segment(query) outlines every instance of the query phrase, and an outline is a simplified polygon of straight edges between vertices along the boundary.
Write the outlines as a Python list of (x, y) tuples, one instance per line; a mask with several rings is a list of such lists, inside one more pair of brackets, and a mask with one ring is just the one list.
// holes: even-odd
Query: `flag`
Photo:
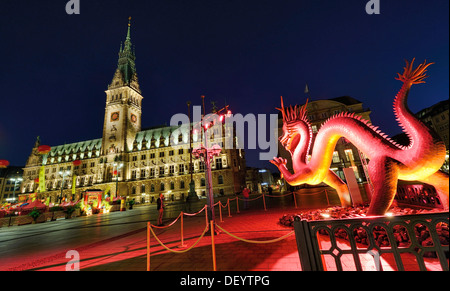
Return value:
[(309, 94), (309, 89), (308, 84), (306, 84), (304, 93), (307, 94)]
[(74, 174), (73, 174), (72, 189), (72, 194), (74, 194), (77, 192), (75, 191), (76, 185), (76, 180), (77, 176)]
[(45, 166), (41, 166), (39, 174), (39, 192), (42, 193), (46, 191), (45, 184)]

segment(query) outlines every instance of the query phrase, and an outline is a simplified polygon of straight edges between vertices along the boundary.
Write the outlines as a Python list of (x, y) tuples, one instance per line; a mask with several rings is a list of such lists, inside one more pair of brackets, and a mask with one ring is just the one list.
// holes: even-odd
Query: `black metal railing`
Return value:
[(294, 223), (295, 232), (302, 270), (306, 271), (343, 270), (354, 270), (358, 271), (391, 269), (400, 271), (411, 270), (449, 270), (448, 258), (449, 254), (448, 232), (449, 220), (449, 212), (400, 216), (355, 219), (310, 221), (296, 217)]

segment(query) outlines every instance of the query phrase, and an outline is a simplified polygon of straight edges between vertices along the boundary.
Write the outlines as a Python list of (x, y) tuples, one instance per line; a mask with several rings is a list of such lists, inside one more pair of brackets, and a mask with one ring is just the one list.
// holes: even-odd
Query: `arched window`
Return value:
[(224, 176), (220, 175), (218, 177), (218, 184), (223, 184), (224, 182), (223, 177)]
[(164, 191), (165, 190), (165, 186), (164, 183), (161, 183), (160, 186), (160, 191)]
[(151, 184), (151, 192), (155, 192), (155, 188), (154, 184)]
[(201, 178), (201, 185), (202, 187), (206, 186), (206, 182), (205, 178)]

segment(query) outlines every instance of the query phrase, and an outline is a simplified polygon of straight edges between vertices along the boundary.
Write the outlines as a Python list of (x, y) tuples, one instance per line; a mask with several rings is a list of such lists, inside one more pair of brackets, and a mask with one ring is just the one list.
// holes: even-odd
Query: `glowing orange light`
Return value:
[(5, 160), (0, 160), (0, 168), (7, 168), (9, 165), (10, 164), (9, 161)]
[(51, 151), (51, 147), (47, 145), (42, 145), (38, 147), (38, 153), (41, 154), (46, 154), (50, 152)]

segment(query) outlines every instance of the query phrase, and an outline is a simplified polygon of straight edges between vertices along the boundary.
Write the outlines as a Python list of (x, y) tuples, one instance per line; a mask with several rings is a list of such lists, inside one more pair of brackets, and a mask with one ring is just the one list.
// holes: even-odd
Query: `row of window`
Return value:
[[(177, 188), (181, 190), (186, 188), (186, 184), (184, 180), (180, 180)], [(224, 180), (222, 175), (218, 175), (217, 182), (220, 186), (224, 184)], [(175, 187), (175, 182), (172, 181), (168, 183), (168, 185), (169, 189), (167, 189), (168, 190), (176, 190)], [(166, 183), (162, 182), (159, 185), (159, 191), (166, 191)], [(201, 178), (200, 185), (200, 187), (204, 187), (206, 186), (206, 182), (205, 178)], [(131, 194), (137, 194), (136, 189), (137, 191), (137, 186), (132, 186), (131, 190)], [(146, 191), (146, 185), (142, 183), (141, 188), (141, 192), (139, 193), (145, 193)], [(150, 193), (152, 193), (156, 191), (155, 186), (156, 185), (152, 184), (150, 186)]]
[[(59, 171), (57, 167), (51, 168), (51, 173), (54, 173), (62, 171), (70, 171), (72, 170), (72, 166), (70, 165), (66, 167), (59, 167)], [(39, 172), (39, 170), (30, 170), (25, 172), (25, 176), (34, 176), (38, 174)], [(83, 163), (81, 166), (81, 169), (86, 169), (87, 167), (87, 163)], [(49, 174), (50, 172), (50, 168), (46, 168), (45, 170), (45, 174)], [(90, 165), (90, 167), (95, 167), (96, 162), (91, 162)], [(76, 170), (80, 169), (80, 166), (74, 166), (74, 170), (76, 171)]]
[[(153, 178), (157, 175), (161, 176), (166, 174), (172, 175), (176, 173), (176, 170), (178, 170), (177, 173), (183, 174), (189, 170), (189, 165), (181, 164), (176, 165), (170, 165), (166, 168), (165, 166), (161, 166), (158, 168), (154, 167), (146, 169), (134, 170), (131, 171), (131, 179), (136, 179), (139, 172), (140, 174), (139, 178)], [(215, 169), (218, 170), (223, 169), (222, 158), (215, 158)], [(199, 167), (198, 171), (202, 172), (205, 171), (205, 163), (201, 161), (198, 163)], [(192, 165), (192, 172), (194, 172), (194, 165)]]
[[(164, 158), (165, 157), (165, 153), (166, 152), (162, 151), (158, 153), (160, 158)], [(156, 153), (150, 153), (149, 156), (150, 159), (154, 159), (156, 157)], [(174, 150), (170, 150), (168, 153), (168, 156), (174, 156), (175, 151)], [(183, 155), (184, 153), (184, 149), (179, 149), (178, 151), (178, 155)], [(145, 160), (147, 159), (147, 155), (146, 154), (142, 154), (141, 156), (141, 160)], [(138, 160), (138, 156), (136, 155), (137, 156), (132, 156), (132, 161), (136, 161)]]

